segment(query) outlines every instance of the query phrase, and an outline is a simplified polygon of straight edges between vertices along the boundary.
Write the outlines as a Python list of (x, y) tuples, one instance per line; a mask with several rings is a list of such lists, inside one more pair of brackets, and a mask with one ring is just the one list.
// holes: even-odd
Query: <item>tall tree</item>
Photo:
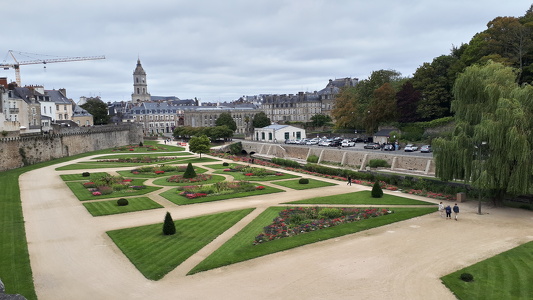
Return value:
[(339, 93), (336, 95), (334, 107), (331, 113), (334, 119), (335, 123), (335, 127), (340, 128), (357, 128), (362, 127), (362, 116), (361, 116), (358, 98), (357, 91), (355, 87), (346, 87), (341, 89)]
[(317, 127), (323, 126), (332, 121), (331, 117), (329, 115), (321, 114), (316, 114), (311, 117), (311, 122), (312, 126)]
[(413, 87), (411, 81), (407, 81), (402, 87), (400, 91), (396, 95), (396, 99), (398, 118), (399, 123), (410, 123), (418, 121), (418, 117), (416, 111), (417, 105), (421, 98), (421, 93)]
[(235, 121), (229, 112), (225, 112), (221, 113), (215, 122), (216, 127), (217, 126), (221, 126), (225, 125), (226, 126), (233, 131), (234, 131), (237, 129), (237, 125)]
[(370, 126), (373, 124), (377, 127), (377, 124), (391, 123), (396, 121), (396, 92), (392, 86), (388, 81), (380, 87), (374, 91), (372, 100), (368, 108), (370, 112), (368, 115), (371, 120), (368, 127), (373, 131), (377, 129)]
[(97, 98), (89, 98), (86, 102), (85, 104), (80, 105), (80, 108), (81, 107), (90, 113), (93, 117), (93, 121), (95, 125), (100, 125), (107, 124), (110, 118), (108, 114), (108, 107), (101, 99)]
[(533, 170), (532, 138), (531, 131), (533, 127), (533, 87), (528, 85), (520, 86), (516, 84), (516, 70), (498, 63), (491, 62), (485, 65), (476, 65), (468, 67), (465, 72), (458, 77), (453, 91), (455, 99), (452, 103), (452, 109), (455, 113), (456, 128), (450, 139), (438, 138), (434, 142), (437, 176), (443, 180), (462, 179), (482, 190), (489, 191), (495, 202), (499, 204), (506, 194), (517, 194), (528, 193), (531, 186)]
[(252, 126), (255, 128), (262, 128), (271, 125), (271, 121), (264, 112), (260, 112), (256, 114), (255, 114), (252, 120)]
[(194, 153), (200, 154), (200, 158), (203, 153), (209, 153), (210, 149), (210, 140), (206, 135), (202, 135), (200, 136), (196, 136), (192, 137), (189, 141), (189, 150)]

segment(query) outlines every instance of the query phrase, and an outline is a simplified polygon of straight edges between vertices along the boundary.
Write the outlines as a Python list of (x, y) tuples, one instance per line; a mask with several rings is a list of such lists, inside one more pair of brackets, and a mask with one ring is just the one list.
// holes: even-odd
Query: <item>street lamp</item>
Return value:
[(478, 214), (480, 215), (482, 214), (481, 209), (482, 203), (481, 198), (481, 183), (480, 179), (482, 171), (482, 167), (481, 158), (482, 153), (481, 152), (482, 146), (487, 145), (487, 142), (483, 141), (478, 145), (474, 146), (478, 151), (478, 159), (479, 163), (478, 172), (479, 172), (478, 177), (478, 181), (479, 185), (478, 190), (479, 188), (478, 201)]

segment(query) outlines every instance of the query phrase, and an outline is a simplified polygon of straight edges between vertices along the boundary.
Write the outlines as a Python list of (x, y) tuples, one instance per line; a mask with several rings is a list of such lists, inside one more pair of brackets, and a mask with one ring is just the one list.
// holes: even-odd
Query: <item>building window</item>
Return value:
[(265, 140), (265, 134), (263, 131), (261, 134), (262, 138), (260, 139)]
[(269, 140), (272, 140), (273, 138), (272, 134), (273, 133), (269, 132)]

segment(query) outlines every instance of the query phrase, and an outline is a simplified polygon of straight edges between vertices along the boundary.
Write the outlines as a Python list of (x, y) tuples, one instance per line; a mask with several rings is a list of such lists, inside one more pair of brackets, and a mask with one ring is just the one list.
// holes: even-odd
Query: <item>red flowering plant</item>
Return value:
[(209, 174), (197, 174), (197, 176), (193, 178), (184, 178), (183, 175), (174, 175), (167, 178), (167, 182), (182, 183), (192, 183), (206, 181), (210, 180), (213, 176)]

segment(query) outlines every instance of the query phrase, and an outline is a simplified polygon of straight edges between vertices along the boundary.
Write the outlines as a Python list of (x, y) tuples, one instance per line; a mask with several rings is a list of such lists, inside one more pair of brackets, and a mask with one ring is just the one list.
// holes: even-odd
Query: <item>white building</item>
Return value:
[(260, 128), (254, 128), (254, 140), (266, 142), (281, 143), (287, 140), (298, 140), (306, 138), (306, 133), (304, 129), (288, 125), (279, 125), (275, 124)]

